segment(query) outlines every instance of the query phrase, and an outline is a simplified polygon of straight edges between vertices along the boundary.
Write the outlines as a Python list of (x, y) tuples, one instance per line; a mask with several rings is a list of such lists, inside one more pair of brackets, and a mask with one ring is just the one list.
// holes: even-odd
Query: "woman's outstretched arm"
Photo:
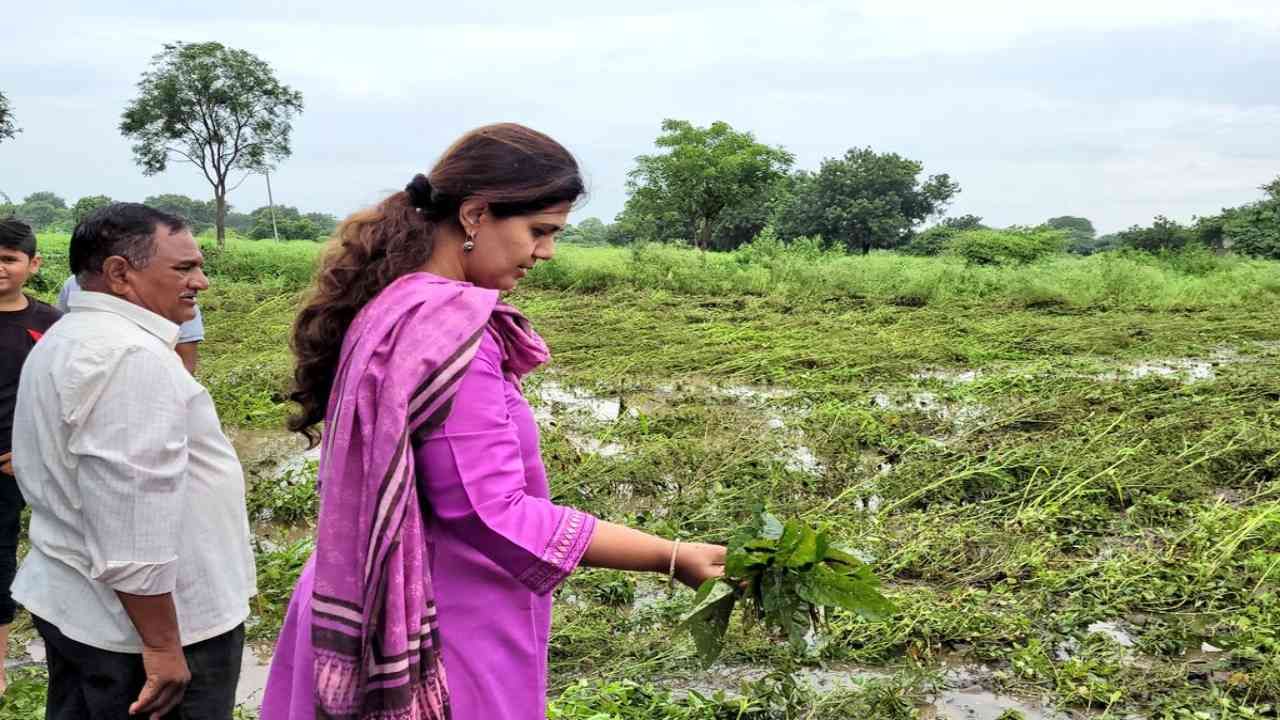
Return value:
[(685, 584), (696, 589), (707, 579), (723, 575), (726, 549), (722, 546), (700, 543), (680, 542), (677, 548), (676, 543), (641, 531), (604, 521), (598, 521), (590, 542), (581, 561), (583, 565), (629, 571), (646, 571), (667, 574), (671, 568), (673, 552), (675, 553), (675, 578)]

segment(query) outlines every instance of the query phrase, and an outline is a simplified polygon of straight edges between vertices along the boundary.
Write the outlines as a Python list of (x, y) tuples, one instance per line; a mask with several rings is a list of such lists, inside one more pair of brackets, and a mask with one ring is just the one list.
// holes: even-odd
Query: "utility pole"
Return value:
[(272, 224), (274, 241), (278, 242), (280, 240), (277, 229), (276, 222), (276, 216), (274, 210), (274, 206), (269, 174), (269, 169), (264, 171), (264, 175), (266, 179), (269, 203), (269, 208)]

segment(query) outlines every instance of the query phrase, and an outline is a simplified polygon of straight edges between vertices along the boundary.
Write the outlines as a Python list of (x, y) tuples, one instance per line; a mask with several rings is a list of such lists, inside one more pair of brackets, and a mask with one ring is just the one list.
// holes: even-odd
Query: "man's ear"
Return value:
[(31, 258), (29, 265), (30, 273), (33, 274), (38, 272), (42, 264), (42, 256), (38, 253)]
[(131, 268), (128, 260), (121, 256), (111, 256), (104, 261), (101, 273), (104, 285), (110, 294), (118, 296), (123, 296), (127, 294), (130, 287), (128, 272)]

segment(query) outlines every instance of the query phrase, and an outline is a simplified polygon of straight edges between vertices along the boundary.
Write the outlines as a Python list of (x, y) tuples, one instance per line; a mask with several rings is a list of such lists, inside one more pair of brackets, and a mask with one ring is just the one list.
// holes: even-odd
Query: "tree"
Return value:
[(1064, 231), (1071, 237), (1078, 237), (1091, 239), (1096, 236), (1096, 231), (1091, 221), (1086, 218), (1071, 216), (1060, 216), (1046, 220), (1045, 225), (1050, 228)]
[[(267, 171), (290, 154), (291, 117), (302, 111), (302, 95), (279, 82), (268, 64), (247, 51), (228, 48), (216, 42), (190, 44), (181, 42), (165, 45), (164, 51), (153, 58), (152, 69), (141, 76), (138, 96), (123, 112), (120, 132), (136, 141), (133, 150), (135, 160), (147, 175), (163, 172), (172, 157), (197, 165), (213, 189), (216, 203), (215, 223), (219, 248), (225, 244), (226, 193), (241, 183), (248, 174)], [(246, 175), (233, 182), (232, 174), (243, 171)]]
[(970, 230), (983, 229), (987, 229), (982, 217), (971, 214), (955, 217), (946, 217), (940, 222), (940, 226), (956, 232)]
[[(193, 233), (198, 234), (216, 225), (217, 215), (217, 206), (215, 201), (202, 201), (184, 195), (171, 193), (147, 197), (142, 203), (168, 213), (179, 215), (188, 221), (192, 228)], [(227, 204), (226, 209), (229, 214), (232, 207)]]
[(69, 219), (69, 213), (65, 207), (59, 207), (45, 200), (32, 201), (28, 200), (17, 206), (15, 216), (32, 227), (35, 231), (44, 231), (59, 223)]
[(12, 109), (8, 99), (3, 92), (0, 92), (0, 141), (7, 139), (12, 139), (22, 130), (16, 126)]
[(332, 214), (320, 212), (311, 212), (302, 216), (316, 227), (318, 235), (327, 237), (331, 235), (336, 229), (338, 222), (337, 218)]
[(30, 194), (24, 198), (22, 203), (13, 208), (13, 215), (31, 226), (36, 231), (58, 229), (54, 226), (67, 225), (70, 221), (71, 216), (64, 199), (51, 191), (38, 191)]
[(950, 241), (962, 232), (973, 230), (983, 230), (988, 229), (980, 216), (968, 214), (962, 216), (944, 218), (937, 224), (919, 233), (911, 233), (906, 242), (897, 247), (898, 251), (905, 254), (921, 256), (934, 256), (942, 253)]
[(780, 212), (777, 223), (783, 239), (820, 235), (829, 242), (837, 242), (851, 250), (856, 248), (866, 255), (873, 247), (893, 248), (909, 239), (915, 226), (942, 210), (960, 188), (947, 174), (933, 175), (922, 181), (918, 177), (923, 170), (922, 164), (891, 153), (880, 154), (869, 148), (847, 150), (843, 158), (823, 160), (818, 172), (798, 172), (793, 201)]
[(73, 222), (78, 223), (85, 218), (88, 214), (97, 209), (112, 204), (113, 200), (109, 197), (104, 195), (98, 195), (94, 196), (88, 196), (80, 198), (71, 209), (71, 215)]
[(759, 196), (749, 197), (740, 202), (725, 209), (715, 227), (712, 234), (711, 247), (718, 250), (732, 250), (752, 241), (766, 228), (781, 208), (790, 202), (793, 182), (792, 176), (788, 173), (782, 176), (769, 185)]
[(1088, 255), (1095, 251), (1096, 231), (1091, 221), (1086, 218), (1071, 216), (1061, 216), (1051, 218), (1044, 223), (1045, 227), (1061, 231), (1068, 237), (1068, 248), (1070, 252)]
[(225, 217), (225, 227), (243, 235), (248, 235), (253, 227), (254, 221), (253, 217), (249, 214), (245, 213), (228, 211)]
[(68, 207), (66, 201), (55, 193), (50, 191), (38, 191), (27, 196), (23, 200), (24, 204), (31, 203), (46, 203), (57, 209), (64, 210)]
[(1268, 195), (1265, 199), (1223, 212), (1219, 221), (1222, 227), (1222, 245), (1235, 252), (1280, 260), (1280, 176), (1260, 188)]
[[(309, 216), (303, 216), (296, 207), (277, 205), (275, 209), (275, 227), (282, 239), (316, 240), (327, 234)], [(264, 205), (254, 210), (251, 214), (254, 222), (248, 234), (253, 239), (269, 239), (274, 237), (270, 207)]]
[(620, 219), (639, 239), (656, 240), (676, 238), (691, 240), (697, 248), (706, 249), (711, 246), (714, 229), (726, 210), (752, 202), (763, 203), (771, 186), (785, 175), (795, 157), (784, 149), (758, 143), (750, 132), (737, 132), (725, 122), (716, 122), (704, 129), (682, 120), (666, 119), (655, 144), (666, 153), (639, 156), (627, 182), (629, 197)]
[(1180, 249), (1196, 242), (1197, 236), (1192, 230), (1164, 216), (1157, 216), (1149, 228), (1133, 226), (1116, 234), (1119, 245), (1145, 251), (1172, 250)]
[(608, 227), (599, 218), (589, 217), (577, 224), (567, 226), (560, 235), (560, 240), (568, 244), (591, 245), (603, 245), (607, 243)]
[(1280, 201), (1280, 174), (1275, 179), (1259, 188), (1265, 192), (1271, 200)]

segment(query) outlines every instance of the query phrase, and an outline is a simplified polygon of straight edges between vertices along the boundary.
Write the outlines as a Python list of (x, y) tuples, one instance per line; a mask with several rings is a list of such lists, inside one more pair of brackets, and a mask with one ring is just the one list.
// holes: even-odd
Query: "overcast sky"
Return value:
[[(8, 95), (23, 133), (0, 145), (0, 188), (16, 200), (35, 190), (54, 190), (71, 201), (89, 193), (136, 200), (165, 191), (212, 197), (197, 169), (175, 162), (162, 176), (142, 177), (117, 126), (139, 76), (166, 41), (215, 41), (251, 51), (271, 64), (282, 81), (304, 94), (305, 111), (294, 123), (294, 153), (272, 177), (276, 202), (343, 215), (405, 185), (465, 129), (493, 121), (518, 121), (552, 134), (579, 156), (592, 196), (574, 217), (612, 220), (625, 201), (624, 179), (636, 155), (649, 152), (663, 117), (681, 118), (703, 125), (719, 119), (796, 153), (797, 167), (808, 168), (858, 145), (923, 161), (927, 173), (947, 172), (963, 187), (949, 214), (975, 213), (995, 225), (1038, 222), (1059, 214), (1084, 215), (1105, 233), (1164, 214), (1183, 221), (1261, 197), (1257, 187), (1280, 174), (1280, 3), (1275, 0), (1076, 0), (1070, 3), (982, 0), (915, 0), (747, 3), (652, 0), (644, 3), (477, 1), (468, 3), (222, 1), (205, 3), (99, 0), (92, 2), (16, 2), (4, 11), (6, 31), (0, 46), (0, 90)], [(266, 202), (265, 184), (255, 176), (230, 196), (233, 206), (245, 212)]]

